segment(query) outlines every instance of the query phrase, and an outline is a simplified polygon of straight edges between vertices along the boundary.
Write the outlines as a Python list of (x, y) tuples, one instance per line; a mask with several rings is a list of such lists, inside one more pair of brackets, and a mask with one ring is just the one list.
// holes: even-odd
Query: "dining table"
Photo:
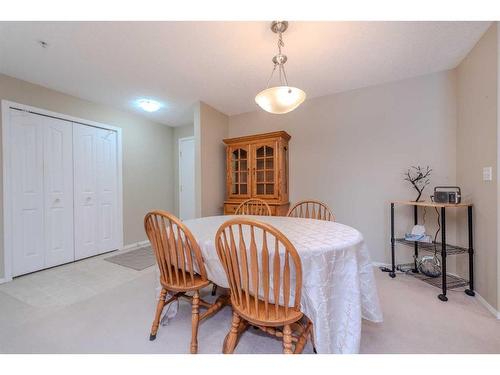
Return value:
[[(337, 222), (303, 218), (268, 216), (254, 216), (245, 216), (271, 225), (283, 233), (295, 247), (300, 257), (302, 265), (302, 286), (301, 311), (313, 322), (313, 334), (316, 351), (320, 353), (349, 354), (359, 352), (363, 319), (378, 323), (383, 321), (372, 264), (367, 246), (361, 233), (352, 227)], [(215, 245), (216, 232), (223, 223), (238, 216), (230, 215), (220, 215), (182, 221), (196, 238), (201, 250), (209, 280), (225, 289), (229, 287), (224, 269), (218, 257)]]

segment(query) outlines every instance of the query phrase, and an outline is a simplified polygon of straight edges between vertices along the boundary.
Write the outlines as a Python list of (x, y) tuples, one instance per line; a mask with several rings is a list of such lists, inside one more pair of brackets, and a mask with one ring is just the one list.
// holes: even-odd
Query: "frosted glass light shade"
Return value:
[(265, 111), (276, 114), (283, 114), (294, 110), (305, 100), (306, 96), (305, 92), (302, 90), (294, 87), (284, 86), (279, 86), (266, 89), (257, 94), (255, 98), (256, 103)]

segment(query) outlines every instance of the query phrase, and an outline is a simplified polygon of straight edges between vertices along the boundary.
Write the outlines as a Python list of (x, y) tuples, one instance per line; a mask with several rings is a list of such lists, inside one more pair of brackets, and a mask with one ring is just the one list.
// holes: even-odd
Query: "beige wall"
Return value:
[[(389, 201), (395, 199), (414, 199), (415, 195), (403, 178), (403, 174), (410, 165), (430, 165), (433, 169), (431, 184), (426, 192), (428, 197), (433, 186), (455, 184), (456, 174), (456, 85), (455, 72), (448, 71), (401, 81), (307, 100), (297, 110), (285, 115), (273, 115), (260, 110), (229, 117), (229, 137), (279, 130), (285, 130), (291, 135), (290, 148), (290, 185), (291, 201), (312, 198), (324, 201), (332, 207), (339, 221), (359, 229), (366, 239), (373, 261), (386, 262), (390, 259), (389, 234)], [(398, 231), (400, 235), (411, 228), (411, 210), (407, 208), (398, 209)], [(426, 226), (433, 228), (435, 212), (428, 212)], [(404, 260), (412, 252), (403, 248), (397, 253), (408, 255), (397, 260)], [(453, 226), (450, 222), (450, 235)]]
[(194, 128), (193, 124), (182, 126), (173, 128), (173, 157), (174, 185), (174, 211), (175, 215), (179, 216), (179, 139), (182, 138), (194, 136)]
[(199, 102), (195, 109), (194, 118), (194, 125), (196, 161), (197, 209), (196, 208), (197, 215), (202, 217), (206, 216), (219, 215), (223, 213), (223, 203), (225, 196), (225, 178), (226, 174), (225, 161), (225, 147), (222, 140), (228, 136), (228, 116), (222, 113), (202, 102)]
[[(475, 273), (476, 290), (493, 307), (499, 308), (497, 296), (497, 239), (498, 188), (497, 159), (498, 148), (497, 131), (497, 85), (498, 63), (497, 58), (498, 50), (497, 27), (495, 23), (486, 33), (457, 68), (458, 127), (457, 138), (457, 182), (462, 187), (466, 199), (470, 199), (474, 204)], [(493, 181), (482, 181), (482, 167), (493, 167)], [(466, 264), (465, 260), (458, 265), (461, 273), (466, 273)], [(462, 232), (460, 238), (462, 243), (467, 244), (466, 232)], [(463, 216), (458, 224), (466, 228), (466, 220)]]
[[(143, 227), (143, 216), (149, 209), (158, 208), (172, 210), (174, 205), (172, 149), (172, 131), (170, 127), (152, 122), (138, 116), (96, 104), (33, 84), (0, 74), (0, 98), (64, 114), (104, 123), (122, 128), (123, 144), (123, 204), (124, 226), (124, 244), (130, 244), (146, 239)], [(0, 252), (0, 262), (3, 262), (3, 231), (1, 231)], [(0, 219), (3, 228), (3, 211), (0, 203)], [(3, 264), (0, 264), (0, 273), (3, 272)]]
[(494, 26), (496, 29), (497, 34), (496, 41), (496, 59), (497, 71), (496, 80), (497, 88), (496, 92), (497, 100), (496, 104), (497, 110), (497, 166), (496, 173), (497, 195), (496, 200), (497, 204), (497, 304), (496, 309), (498, 313), (496, 318), (500, 318), (500, 234), (500, 209), (498, 206), (500, 203), (500, 176), (498, 172), (498, 167), (500, 164), (500, 119), (499, 112), (498, 108), (500, 108), (500, 79), (499, 81), (500, 73), (500, 31), (499, 22), (497, 21)]

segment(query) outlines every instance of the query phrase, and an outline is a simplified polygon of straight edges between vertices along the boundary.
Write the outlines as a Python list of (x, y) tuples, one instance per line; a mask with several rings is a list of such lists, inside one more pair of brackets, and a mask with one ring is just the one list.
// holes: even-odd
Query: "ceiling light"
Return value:
[(159, 102), (151, 99), (140, 99), (136, 102), (138, 106), (145, 111), (150, 112), (155, 112), (159, 110), (163, 105)]
[[(288, 26), (288, 22), (284, 21), (273, 21), (271, 25), (271, 30), (279, 35), (278, 40), (278, 54), (274, 56), (272, 60), (274, 65), (271, 75), (268, 81), (267, 88), (259, 93), (255, 98), (256, 103), (263, 109), (268, 112), (276, 114), (283, 114), (294, 110), (305, 100), (306, 96), (305, 92), (301, 89), (289, 86), (284, 65), (287, 60), (287, 56), (281, 53), (281, 49), (284, 45), (282, 38), (282, 33), (285, 32)], [(278, 69), (280, 82), (279, 86), (269, 88), (269, 84), (276, 69)]]
[(38, 40), (37, 43), (43, 48), (48, 48), (49, 44), (46, 41), (42, 40)]

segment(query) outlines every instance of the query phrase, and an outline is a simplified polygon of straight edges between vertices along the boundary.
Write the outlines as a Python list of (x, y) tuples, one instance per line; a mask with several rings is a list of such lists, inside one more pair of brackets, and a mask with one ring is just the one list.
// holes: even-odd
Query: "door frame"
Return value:
[[(182, 179), (181, 158), (181, 143), (185, 141), (195, 141), (195, 136), (189, 136), (187, 137), (182, 137), (178, 139), (178, 173), (179, 177), (178, 186), (178, 213), (180, 219), (181, 207), (181, 183)], [(196, 204), (195, 206), (195, 218), (196, 216)], [(194, 175), (194, 179), (196, 179), (196, 175)], [(193, 183), (197, 183), (194, 180)], [(196, 198), (196, 192), (195, 194), (195, 200)], [(195, 153), (196, 155), (196, 151), (195, 149)], [(195, 155), (195, 159), (196, 161), (196, 157)]]
[(123, 248), (123, 206), (122, 151), (122, 129), (118, 127), (51, 111), (6, 100), (1, 100), (2, 124), (2, 173), (3, 179), (2, 183), (3, 187), (3, 232), (4, 238), (3, 243), (4, 247), (3, 260), (4, 267), (3, 272), (3, 278), (0, 278), (0, 283), (7, 282), (12, 280), (12, 261), (13, 257), (12, 240), (12, 222), (11, 175), (11, 145), (10, 140), (11, 136), (10, 132), (11, 126), (9, 113), (11, 108), (14, 109), (68, 121), (68, 124), (76, 123), (99, 128), (116, 131), (117, 133), (117, 153), (118, 158), (117, 162), (118, 172), (118, 241), (119, 248)]

